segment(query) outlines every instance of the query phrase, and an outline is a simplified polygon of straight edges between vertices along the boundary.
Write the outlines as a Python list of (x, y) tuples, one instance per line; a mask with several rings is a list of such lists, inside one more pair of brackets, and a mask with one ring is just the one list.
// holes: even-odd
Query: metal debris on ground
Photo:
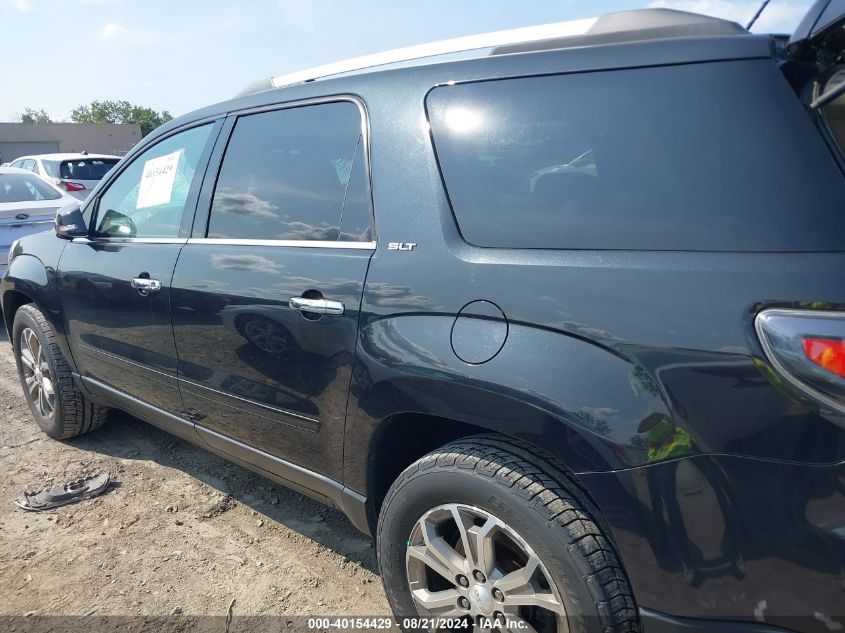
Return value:
[(36, 492), (25, 492), (15, 500), (15, 504), (24, 510), (31, 511), (43, 511), (95, 497), (105, 492), (108, 488), (110, 481), (110, 473), (106, 471), (76, 479), (64, 484)]

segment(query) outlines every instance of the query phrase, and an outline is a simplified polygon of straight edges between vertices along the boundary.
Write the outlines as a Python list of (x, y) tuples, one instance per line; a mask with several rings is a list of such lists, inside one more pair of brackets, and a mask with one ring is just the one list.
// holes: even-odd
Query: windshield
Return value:
[(62, 161), (58, 166), (58, 174), (55, 173), (57, 163), (54, 161), (45, 161), (45, 167), (48, 173), (52, 176), (64, 179), (83, 180), (101, 180), (118, 161), (118, 159), (94, 158), (87, 159), (70, 160)]
[(0, 203), (29, 202), (47, 200), (56, 200), (61, 198), (62, 194), (34, 175), (11, 173), (0, 173)]

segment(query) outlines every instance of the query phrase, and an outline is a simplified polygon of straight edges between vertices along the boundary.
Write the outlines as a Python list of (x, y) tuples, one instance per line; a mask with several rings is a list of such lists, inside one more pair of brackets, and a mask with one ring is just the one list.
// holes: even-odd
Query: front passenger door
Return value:
[(143, 151), (128, 164), (96, 199), (89, 238), (75, 238), (64, 251), (59, 263), (59, 291), (70, 348), (79, 370), (90, 388), (108, 394), (110, 390), (116, 390), (170, 412), (180, 412), (182, 407), (176, 380), (176, 353), (172, 330), (170, 283), (178, 255), (189, 234), (199, 186), (219, 124), (206, 123), (171, 135)]

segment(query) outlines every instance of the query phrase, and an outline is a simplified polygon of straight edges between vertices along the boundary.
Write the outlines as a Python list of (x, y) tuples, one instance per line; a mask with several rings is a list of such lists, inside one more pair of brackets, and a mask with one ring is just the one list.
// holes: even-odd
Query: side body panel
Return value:
[(64, 335), (64, 323), (56, 286), (56, 271), (59, 259), (68, 242), (58, 237), (51, 231), (36, 234), (22, 238), (16, 252), (26, 254), (18, 255), (4, 272), (0, 285), (0, 300), (7, 334), (10, 334), (14, 316), (12, 308), (15, 300), (14, 294), (18, 293), (28, 298), (40, 308), (56, 332), (62, 334), (57, 340), (67, 358), (73, 363)]
[(581, 479), (610, 522), (640, 606), (693, 618), (756, 621), (801, 631), (828, 631), (842, 620), (845, 512), (845, 464), (807, 464), (716, 454), (686, 458), (614, 472), (581, 474)]
[[(176, 352), (171, 323), (170, 281), (182, 243), (156, 243), (83, 240), (69, 244), (61, 259), (57, 286), (64, 314), (69, 347), (82, 375), (93, 378), (171, 413), (178, 413), (183, 409), (176, 382)], [(143, 297), (131, 285), (131, 279), (145, 276), (162, 282), (161, 291)]]
[[(396, 413), (418, 412), (449, 418), (525, 439), (548, 450), (580, 475), (610, 521), (641, 606), (657, 611), (715, 619), (752, 619), (763, 608), (763, 620), (810, 630), (825, 630), (822, 618), (805, 618), (808, 611), (843, 619), (845, 551), (840, 522), (845, 513), (841, 476), (845, 453), (845, 419), (811, 401), (798, 400), (771, 377), (752, 326), (754, 314), (766, 306), (802, 306), (845, 311), (845, 253), (766, 254), (485, 249), (466, 245), (457, 231), (425, 124), (421, 100), (432, 85), (483, 77), (450, 67), (397, 74), (365, 93), (372, 118), (375, 211), (380, 243), (416, 243), (412, 251), (378, 249), (371, 262), (362, 305), (361, 331), (347, 418), (345, 485), (363, 494), (369, 493), (365, 455), (384, 420)], [(455, 334), (460, 329), (462, 344), (480, 354), (504, 337), (502, 348), (483, 363), (468, 364), (458, 357)], [(460, 311), (479, 299), (496, 305), (504, 316)], [(789, 530), (791, 536), (778, 540), (779, 530)]]

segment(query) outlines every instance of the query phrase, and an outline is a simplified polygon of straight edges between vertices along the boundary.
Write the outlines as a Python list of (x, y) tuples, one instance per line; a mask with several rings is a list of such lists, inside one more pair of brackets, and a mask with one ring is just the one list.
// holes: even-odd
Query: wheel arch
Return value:
[(75, 371), (73, 360), (67, 345), (64, 323), (57, 292), (53, 278), (39, 258), (23, 253), (13, 259), (7, 271), (0, 282), (0, 306), (2, 310), (4, 326), (11, 342), (12, 328), (16, 312), (22, 305), (33, 304), (42, 312), (58, 336), (57, 340), (64, 355)]
[(12, 326), (14, 321), (14, 317), (20, 307), (33, 302), (32, 298), (27, 294), (18, 290), (13, 289), (3, 293), (2, 308), (3, 318), (5, 329), (10, 341), (12, 336)]
[(488, 362), (472, 366), (458, 359), (449, 341), (454, 315), (408, 314), (374, 319), (363, 325), (357, 350), (346, 423), (344, 470), (344, 485), (368, 499), (368, 516), (376, 515), (385, 490), (402, 470), (425, 454), (446, 443), (472, 434), (495, 433), (542, 449), (572, 473), (611, 471), (646, 463), (649, 424), (673, 418), (672, 407), (647, 370), (632, 359), (581, 337), (520, 323), (510, 323), (508, 341), (500, 353)]
[(578, 469), (585, 469), (595, 456), (586, 457), (583, 451), (589, 447), (580, 439), (572, 436), (569, 427), (542, 417), (541, 427), (552, 425), (571, 439), (551, 443), (544, 440), (544, 436), (534, 433), (519, 433), (495, 423), (487, 424), (464, 420), (454, 416), (408, 411), (391, 414), (381, 421), (372, 433), (366, 452), (366, 515), (371, 534), (375, 534), (380, 508), (391, 485), (406, 468), (425, 455), (454, 441), (478, 435), (495, 436), (505, 440), (516, 440), (524, 443), (554, 459), (565, 470), (573, 474)]
[[(456, 420), (422, 413), (402, 412), (388, 416), (373, 432), (366, 456), (366, 515), (371, 534), (375, 535), (379, 511), (386, 494), (392, 483), (404, 469), (424, 455), (455, 440), (486, 432), (483, 428)], [(414, 432), (422, 426), (426, 429), (425, 433)]]

